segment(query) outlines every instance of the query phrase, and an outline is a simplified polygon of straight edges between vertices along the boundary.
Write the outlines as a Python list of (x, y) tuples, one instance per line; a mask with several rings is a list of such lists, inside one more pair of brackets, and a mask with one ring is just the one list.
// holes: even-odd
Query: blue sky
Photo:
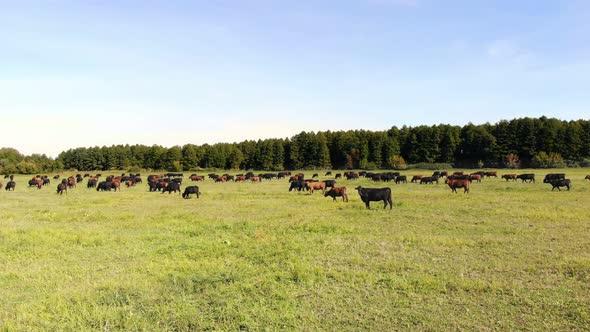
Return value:
[(0, 146), (12, 146), (25, 153), (45, 153), (53, 155), (72, 147), (129, 143), (173, 145), (210, 143), (272, 137), (289, 137), (303, 130), (384, 129), (394, 126), (445, 123), (457, 124), (490, 122), (517, 117), (546, 115), (566, 119), (590, 118), (590, 2), (578, 0), (533, 1), (439, 0), (297, 0), (211, 0), (205, 1), (101, 0), (69, 1), (63, 0), (13, 1), (0, 0), (0, 108), (3, 136)]

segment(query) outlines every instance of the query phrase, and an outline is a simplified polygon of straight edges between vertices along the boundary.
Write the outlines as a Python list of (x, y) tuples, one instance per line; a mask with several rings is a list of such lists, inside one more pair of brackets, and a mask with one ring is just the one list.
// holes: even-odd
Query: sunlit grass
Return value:
[[(574, 187), (571, 192), (551, 192), (551, 186), (541, 182), (544, 171), (534, 170), (539, 179), (536, 184), (513, 183), (498, 179), (487, 179), (481, 184), (474, 184), (470, 194), (452, 194), (446, 185), (374, 183), (368, 180), (338, 181), (349, 188), (349, 204), (323, 197), (320, 193), (289, 193), (286, 179), (257, 183), (200, 183), (202, 198), (185, 200), (174, 194), (148, 193), (146, 184), (116, 192), (100, 193), (80, 186), (61, 197), (55, 194), (56, 183), (40, 190), (26, 188), (28, 177), (18, 176), (16, 192), (0, 191), (0, 328), (6, 330), (319, 330), (417, 330), (585, 330), (590, 324), (590, 181), (582, 179), (590, 170), (566, 169)], [(359, 184), (368, 187), (392, 187), (394, 210), (383, 210), (380, 202), (372, 202), (372, 210), (366, 210), (353, 188)], [(407, 175), (431, 173), (427, 171), (409, 171)]]

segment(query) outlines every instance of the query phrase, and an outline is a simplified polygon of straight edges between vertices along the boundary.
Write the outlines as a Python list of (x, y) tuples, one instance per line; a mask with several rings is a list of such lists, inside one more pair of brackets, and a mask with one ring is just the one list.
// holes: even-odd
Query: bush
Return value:
[(133, 166), (129, 168), (129, 172), (132, 173), (139, 173), (143, 170), (138, 166)]
[(403, 157), (398, 155), (395, 155), (390, 157), (387, 161), (388, 167), (391, 169), (400, 170), (404, 170), (408, 168), (407, 164)]
[(508, 168), (514, 169), (515, 168), (520, 168), (520, 160), (518, 155), (513, 153), (509, 153), (504, 159), (504, 165)]
[(583, 160), (579, 162), (579, 166), (582, 167), (590, 167), (590, 159), (583, 159)]
[(535, 155), (532, 161), (532, 166), (538, 168), (561, 168), (566, 167), (566, 163), (562, 156), (558, 153), (552, 152), (548, 154), (542, 151)]
[(415, 169), (434, 170), (441, 170), (452, 169), (453, 167), (454, 166), (448, 163), (418, 163), (416, 164), (412, 164), (407, 167), (410, 169)]

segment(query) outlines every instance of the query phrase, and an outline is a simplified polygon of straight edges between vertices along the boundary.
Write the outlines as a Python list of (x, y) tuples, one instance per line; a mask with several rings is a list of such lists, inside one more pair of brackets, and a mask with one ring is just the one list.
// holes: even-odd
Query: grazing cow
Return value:
[(433, 184), (435, 181), (438, 185), (438, 177), (431, 176), (433, 177), (422, 177), (420, 180), (420, 184)]
[(567, 189), (569, 192), (571, 187), (571, 183), (570, 179), (554, 179), (549, 182), (552, 186), (552, 192), (556, 187), (561, 192), (560, 187), (567, 187)]
[(511, 180), (513, 181), (517, 181), (517, 174), (503, 174), (501, 178), (506, 180), (507, 181)]
[(43, 181), (40, 179), (36, 177), (33, 177), (32, 179), (28, 181), (28, 183), (29, 187), (33, 187), (35, 186), (39, 189), (41, 189), (43, 184)]
[(237, 181), (241, 182), (246, 181), (246, 177), (243, 175), (239, 175), (235, 177), (234, 182), (239, 182)]
[(79, 183), (83, 181), (83, 177), (79, 174), (76, 176), (76, 182)]
[(340, 173), (336, 173), (335, 175), (335, 179), (338, 179), (342, 177), (342, 174)]
[(448, 177), (448, 171), (441, 171), (440, 176), (441, 177)]
[(421, 175), (414, 175), (411, 180), (411, 183), (417, 182), (422, 179), (423, 176)]
[(191, 182), (192, 181), (204, 181), (205, 179), (205, 177), (204, 176), (192, 175), (190, 177)]
[(50, 183), (50, 179), (48, 177), (44, 177), (43, 180), (43, 186), (51, 184)]
[(481, 178), (483, 177), (479, 174), (474, 174), (476, 173), (469, 175), (469, 181), (471, 182), (475, 181), (479, 183), (481, 183)]
[(249, 179), (253, 182), (261, 182), (262, 178), (259, 176), (253, 176)]
[(469, 174), (464, 174), (462, 175), (451, 175), (447, 176), (447, 179), (456, 180), (469, 180)]
[(77, 187), (76, 186), (76, 179), (72, 176), (70, 177), (69, 177), (67, 181), (68, 181), (67, 184), (69, 188)]
[(346, 180), (355, 180), (359, 178), (360, 177), (359, 173), (353, 172), (349, 172), (345, 173)]
[(497, 178), (497, 171), (488, 171), (484, 173), (485, 177), (492, 177)]
[(331, 173), (333, 172), (329, 171), (327, 172), (326, 172), (325, 176), (330, 176), (333, 174)]
[(391, 192), (391, 188), (363, 188), (360, 186), (355, 188), (358, 192), (362, 200), (365, 204), (367, 209), (370, 209), (370, 201), (383, 201), (385, 210), (389, 203), (391, 210), (393, 204)]
[(162, 194), (166, 192), (167, 192), (170, 194), (174, 191), (175, 194), (177, 190), (181, 195), (181, 188), (179, 183), (171, 181), (162, 191)]
[(433, 177), (436, 176), (436, 177), (440, 177), (441, 175), (440, 171), (434, 171), (432, 175)]
[(344, 202), (348, 202), (347, 189), (346, 187), (332, 187), (330, 190), (324, 193), (324, 197), (328, 197), (329, 196), (333, 198), (333, 201), (336, 201), (336, 197), (342, 197), (343, 201)]
[(551, 181), (556, 180), (561, 180), (565, 179), (565, 174), (563, 173), (559, 173), (555, 174), (547, 174), (544, 179), (543, 182), (544, 183), (551, 183)]
[(7, 173), (4, 177), (4, 179), (8, 179), (9, 177), (9, 176)]
[(522, 180), (523, 184), (525, 182), (535, 182), (535, 174), (529, 173), (527, 174), (521, 174), (517, 176), (517, 178)]
[(321, 190), (323, 195), (324, 193), (325, 195), (326, 183), (322, 182), (307, 182), (306, 185), (310, 191), (312, 195), (315, 190)]
[(223, 176), (217, 176), (217, 178), (215, 178), (215, 182), (217, 183), (220, 182), (226, 182), (227, 180), (227, 176), (221, 175)]
[(403, 183), (407, 183), (407, 176), (405, 175), (401, 175), (397, 177), (396, 178), (395, 180), (396, 184)]
[(590, 180), (590, 175), (587, 175), (585, 178), (585, 179)]
[(96, 188), (96, 191), (111, 191), (113, 182), (108, 181), (103, 181), (99, 183), (98, 184)]
[(485, 172), (483, 171), (480, 171), (472, 173), (472, 175), (479, 175), (482, 179), (485, 175)]
[(305, 181), (301, 180), (297, 180), (290, 182), (289, 192), (290, 192), (295, 189), (295, 190), (300, 191), (304, 190), (306, 188), (306, 184)]
[(199, 187), (197, 186), (187, 186), (182, 194), (182, 197), (185, 199), (189, 199), (191, 194), (196, 194), (197, 198), (199, 198), (200, 194)]
[(314, 173), (312, 176), (312, 179), (315, 178), (319, 177), (319, 174), (318, 173)]
[(67, 183), (66, 183), (63, 182), (58, 184), (56, 192), (60, 195), (63, 195), (64, 192), (64, 190), (67, 196)]
[(444, 182), (448, 184), (448, 186), (451, 188), (452, 192), (458, 193), (456, 188), (464, 188), (464, 193), (468, 193), (470, 189), (470, 180), (466, 179), (452, 179), (446, 178), (448, 179)]
[(12, 190), (13, 192), (15, 189), (16, 185), (15, 181), (12, 181), (12, 180), (8, 182), (7, 183), (5, 187), (5, 190), (8, 191)]
[(120, 189), (121, 181), (119, 177), (112, 179), (112, 181), (109, 181), (112, 183), (111, 188), (115, 190), (113, 191), (117, 191), (117, 188), (120, 192)]
[(87, 186), (88, 189), (93, 188), (95, 188), (97, 186), (98, 180), (97, 178), (92, 177), (88, 179)]
[(334, 180), (324, 180), (321, 182), (324, 182), (326, 187), (327, 188), (331, 188), (335, 187), (336, 183), (336, 181)]

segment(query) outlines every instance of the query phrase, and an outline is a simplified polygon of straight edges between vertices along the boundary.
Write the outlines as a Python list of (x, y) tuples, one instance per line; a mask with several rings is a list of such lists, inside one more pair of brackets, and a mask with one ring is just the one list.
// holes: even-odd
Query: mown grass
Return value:
[[(27, 176), (18, 176), (16, 192), (0, 192), (0, 329), (10, 331), (37, 330), (140, 330), (157, 331), (238, 330), (589, 330), (590, 318), (590, 181), (582, 179), (590, 170), (563, 170), (574, 183), (572, 192), (551, 192), (551, 185), (514, 183), (490, 178), (473, 185), (471, 194), (452, 194), (445, 185), (375, 184), (368, 180), (338, 181), (350, 190), (350, 203), (324, 198), (319, 194), (289, 192), (286, 179), (254, 183), (200, 183), (202, 198), (185, 200), (174, 194), (148, 193), (146, 184), (112, 193), (98, 193), (80, 186), (62, 197), (55, 194), (55, 184), (40, 190), (26, 188)], [(360, 184), (367, 187), (392, 186), (395, 209), (383, 211), (381, 203), (372, 203), (373, 210), (366, 210), (353, 188)], [(412, 170), (406, 174), (431, 173)], [(539, 177), (546, 172), (534, 171)]]

